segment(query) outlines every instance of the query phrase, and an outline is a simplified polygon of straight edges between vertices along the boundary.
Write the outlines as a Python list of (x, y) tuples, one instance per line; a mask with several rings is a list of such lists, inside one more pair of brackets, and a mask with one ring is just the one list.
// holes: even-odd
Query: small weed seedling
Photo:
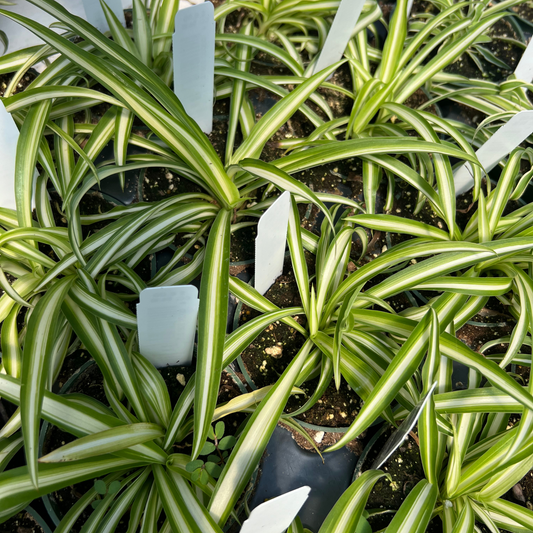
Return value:
[(235, 445), (236, 441), (235, 437), (231, 436), (224, 436), (225, 428), (224, 422), (220, 421), (216, 424), (214, 431), (211, 425), (208, 435), (208, 440), (200, 452), (200, 456), (207, 456), (205, 462), (199, 459), (189, 462), (186, 466), (186, 470), (192, 474), (192, 481), (200, 481), (203, 485), (207, 484), (209, 477), (218, 478), (229, 454), (229, 450)]
[(121, 484), (119, 480), (112, 481), (108, 486), (104, 480), (99, 479), (94, 481), (94, 489), (97, 494), (97, 498), (91, 504), (94, 510), (97, 508), (104, 497), (108, 495), (112, 495), (117, 493), (121, 488)]

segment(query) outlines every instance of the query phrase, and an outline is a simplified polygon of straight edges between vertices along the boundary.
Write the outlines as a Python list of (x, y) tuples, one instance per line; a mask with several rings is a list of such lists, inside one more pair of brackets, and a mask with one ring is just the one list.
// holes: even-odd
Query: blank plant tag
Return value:
[[(82, 0), (85, 11), (87, 21), (101, 32), (106, 32), (110, 30), (108, 23), (103, 10), (100, 4), (99, 0)], [(122, 0), (105, 0), (106, 4), (113, 12), (123, 26), (126, 26), (122, 2)]]
[(140, 302), (137, 306), (137, 312), (140, 352), (158, 368), (170, 365), (180, 365), (185, 366), (191, 364), (193, 351), (199, 305), (198, 289), (191, 285), (181, 286), (147, 288), (140, 292)]
[(287, 191), (280, 196), (262, 216), (258, 224), (258, 230), (256, 240), (255, 269), (255, 287), (258, 292), (265, 294), (277, 278), (282, 274), (286, 244), (287, 233), (290, 203), (290, 193)]
[(314, 74), (328, 67), (341, 59), (347, 46), (363, 8), (365, 0), (341, 0), (338, 10), (333, 22), (319, 57), (311, 74)]
[(18, 138), (19, 138), (19, 131), (10, 113), (7, 111), (2, 103), (0, 106), (0, 159), (1, 163), (0, 168), (0, 207), (12, 209), (16, 209), (15, 188), (15, 162)]
[(518, 80), (521, 80), (530, 83), (533, 81), (533, 37), (528, 46), (524, 52), (515, 70), (514, 74)]
[(204, 133), (211, 133), (213, 120), (214, 66), (215, 32), (214, 7), (211, 2), (204, 2), (177, 12), (175, 20), (175, 31), (173, 38), (174, 91), (180, 100), (189, 116), (194, 119)]
[[(0, 17), (0, 30), (5, 33), (9, 41), (8, 52), (11, 53), (29, 47), (37, 45), (42, 45), (43, 41), (36, 35), (13, 20), (6, 17)], [(31, 4), (27, 1), (17, 1), (13, 0), (13, 5), (2, 5), (1, 9), (14, 13), (20, 14), (47, 27), (58, 20), (41, 9), (37, 6)], [(84, 9), (81, 0), (61, 0), (60, 4), (72, 14), (78, 16), (84, 17)], [(41, 71), (42, 62), (37, 70)], [(98, 3), (98, 0), (89, 0), (93, 2)], [(0, 52), (4, 49), (0, 44)]]
[[(491, 170), (507, 155), (518, 146), (533, 133), (533, 110), (521, 111), (515, 115), (503, 126), (483, 145), (477, 150), (476, 155), (484, 169), (487, 173)], [(474, 181), (471, 167), (469, 163), (465, 163), (455, 172), (454, 177), (456, 192), (456, 196), (461, 195), (473, 187)]]
[(244, 523), (239, 533), (282, 533), (288, 528), (307, 499), (311, 490), (309, 486), (304, 486), (263, 503), (254, 509), (251, 513), (249, 518)]

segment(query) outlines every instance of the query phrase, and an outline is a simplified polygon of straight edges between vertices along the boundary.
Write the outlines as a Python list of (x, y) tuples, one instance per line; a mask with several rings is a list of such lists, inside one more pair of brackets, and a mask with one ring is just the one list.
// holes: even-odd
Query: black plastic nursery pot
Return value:
[[(319, 530), (325, 518), (338, 499), (351, 483), (353, 472), (357, 463), (358, 457), (354, 452), (346, 447), (326, 455), (322, 458), (316, 452), (305, 450), (296, 442), (295, 438), (303, 439), (300, 435), (287, 427), (278, 425), (275, 430), (268, 444), (259, 468), (258, 480), (253, 494), (249, 501), (248, 507), (252, 510), (263, 502), (303, 486), (309, 486), (311, 490), (308, 499), (298, 514), (304, 526), (315, 533)], [(320, 441), (324, 438), (324, 431), (314, 431)]]

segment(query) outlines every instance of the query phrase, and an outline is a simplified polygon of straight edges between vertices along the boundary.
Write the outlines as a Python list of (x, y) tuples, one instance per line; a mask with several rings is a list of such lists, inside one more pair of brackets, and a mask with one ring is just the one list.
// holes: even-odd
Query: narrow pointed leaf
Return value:
[(37, 463), (40, 420), (44, 391), (48, 376), (48, 366), (55, 340), (56, 328), (63, 301), (69, 290), (74, 278), (70, 277), (65, 277), (53, 285), (39, 301), (33, 311), (29, 321), (24, 345), (21, 384), (21, 408), (22, 426), (25, 442), (26, 459), (33, 484), (37, 487), (38, 483)]
[(210, 514), (221, 527), (225, 523), (259, 461), (274, 430), (300, 371), (312, 347), (312, 343), (307, 341), (274, 386), (256, 409), (234, 448), (218, 481), (208, 507)]
[(51, 452), (38, 460), (41, 462), (48, 463), (56, 462), (75, 461), (88, 458), (115, 452), (139, 444), (153, 440), (163, 435), (163, 430), (155, 424), (141, 423), (121, 426), (85, 437), (78, 439)]
[(194, 434), (192, 458), (196, 459), (206, 440), (211, 421), (216, 405), (221, 374), (227, 319), (229, 291), (229, 258), (231, 211), (222, 209), (217, 216), (209, 233), (200, 289), (200, 302), (198, 326), (198, 348), (195, 384)]
[(327, 516), (318, 533), (353, 533), (363, 513), (369, 495), (377, 481), (382, 477), (388, 475), (379, 470), (368, 470), (361, 475), (341, 496)]
[(409, 494), (395, 515), (392, 521), (386, 530), (386, 533), (421, 533), (425, 532), (432, 515), (438, 493), (436, 488), (425, 480), (421, 480)]

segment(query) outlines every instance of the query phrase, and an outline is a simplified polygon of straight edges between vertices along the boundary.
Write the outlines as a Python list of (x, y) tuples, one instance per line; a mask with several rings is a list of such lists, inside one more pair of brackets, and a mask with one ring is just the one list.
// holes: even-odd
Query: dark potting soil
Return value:
[[(221, 161), (225, 161), (225, 153), (227, 141), (228, 124), (230, 108), (230, 98), (224, 98), (215, 102), (213, 112), (213, 126), (212, 131), (208, 136), (211, 143)], [(235, 143), (237, 147), (242, 141), (242, 137), (240, 132), (240, 128), (237, 128)]]
[(86, 363), (91, 359), (90, 354), (85, 350), (80, 349), (69, 355), (65, 359), (60, 372), (53, 385), (52, 392), (58, 394), (69, 378), (73, 375)]
[[(421, 461), (418, 444), (413, 437), (409, 436), (402, 445), (387, 461), (380, 469), (391, 476), (391, 480), (382, 477), (375, 485), (369, 496), (366, 508), (368, 510), (377, 511), (389, 509), (397, 510), (417, 483), (425, 478)], [(381, 435), (370, 451), (366, 459), (362, 470), (365, 471), (369, 469), (390, 436), (392, 432), (392, 428)], [(388, 526), (394, 516), (391, 512), (372, 515), (368, 519), (373, 531), (377, 531)], [(442, 524), (438, 517), (431, 521), (426, 531), (430, 533), (442, 533)]]
[[(79, 206), (81, 216), (101, 214), (113, 209), (117, 204), (105, 199), (101, 193), (97, 191), (90, 191), (82, 197)], [(61, 227), (67, 227), (67, 221), (62, 210), (62, 201), (59, 195), (56, 191), (49, 189), (49, 193), (51, 198), (51, 202), (52, 212), (56, 226)], [(106, 221), (89, 224), (82, 224), (82, 231), (83, 239), (103, 228), (109, 223)]]
[(255, 223), (254, 225), (241, 228), (231, 234), (230, 253), (230, 261), (234, 263), (244, 261), (252, 261), (255, 257), (255, 240), (257, 236), (257, 227)]
[[(282, 157), (286, 153), (286, 149), (279, 147), (279, 142), (289, 139), (300, 139), (305, 138), (313, 132), (314, 128), (310, 121), (305, 117), (301, 111), (297, 111), (294, 115), (286, 121), (266, 144), (261, 154), (260, 158), (262, 161), (269, 162)], [(256, 88), (249, 91), (248, 94), (255, 111), (257, 121), (261, 119), (281, 98), (266, 90), (261, 88)], [(292, 90), (295, 86), (287, 86), (288, 90)]]
[[(326, 428), (345, 428), (352, 424), (356, 418), (362, 406), (361, 398), (353, 391), (342, 377), (341, 384), (337, 391), (333, 379), (322, 396), (314, 406), (297, 417), (300, 421)], [(290, 397), (285, 411), (289, 414), (302, 406), (309, 397), (315, 392), (319, 379), (315, 378), (304, 383), (299, 387), (305, 392), (306, 396), (296, 395)], [(329, 433), (327, 439), (323, 441), (322, 436), (315, 433), (312, 437), (319, 448), (324, 448), (339, 440)], [(299, 442), (306, 450), (311, 448), (310, 443)], [(340, 433), (335, 436), (341, 437)]]
[[(244, 8), (239, 8), (228, 15), (225, 20), (224, 33), (238, 33), (244, 19), (249, 11)], [(214, 5), (215, 9), (225, 3), (226, 0), (209, 0)]]
[[(323, 96), (331, 110), (335, 118), (350, 116), (353, 104), (353, 99), (346, 95), (333, 89), (325, 88), (321, 87), (317, 92)], [(346, 63), (338, 68), (328, 82), (351, 91), (353, 90), (351, 74), (348, 64)], [(318, 113), (318, 108), (314, 107), (312, 108)]]
[[(304, 342), (303, 336), (294, 329), (278, 321), (267, 327), (264, 332), (259, 335), (254, 342), (245, 349), (241, 356), (247, 370), (256, 386), (260, 388), (275, 383), (279, 377), (298, 352)], [(274, 284), (264, 296), (279, 307), (300, 306), (301, 302), (292, 269), (286, 260), (283, 275), (278, 278)], [(262, 314), (244, 304), (240, 316), (240, 325)], [(305, 319), (302, 315), (294, 317), (298, 322), (304, 323)]]
[(461, 56), (444, 70), (449, 73), (458, 74), (469, 78), (480, 79), (489, 79), (496, 82), (506, 79), (515, 69), (522, 55), (523, 50), (510, 43), (498, 38), (520, 40), (510, 23), (506, 20), (499, 20), (490, 30), (489, 35), (493, 40), (489, 43), (483, 43), (482, 46), (489, 50), (493, 54), (507, 65), (510, 69), (504, 69), (493, 64), (484, 59), (480, 53), (476, 56), (481, 64), (482, 70), (480, 70), (473, 59), (466, 53)]
[(198, 193), (205, 192), (198, 186), (186, 178), (166, 168), (147, 168), (142, 181), (142, 199), (146, 202), (154, 202), (180, 194), (185, 193)]
[(525, 22), (529, 29), (529, 35), (531, 35), (531, 30), (533, 27), (533, 8), (530, 3), (523, 3), (516, 6), (511, 7), (510, 10), (515, 12)]
[[(419, 89), (413, 93), (403, 104), (408, 107), (413, 109), (417, 109), (429, 101), (429, 99), (422, 89)], [(435, 105), (430, 105), (424, 110), (430, 113), (437, 115), (438, 114)]]
[[(266, 328), (241, 354), (244, 365), (252, 380), (258, 388), (274, 384), (299, 351), (304, 342), (304, 337), (293, 328), (277, 321)], [(315, 425), (327, 427), (346, 427), (352, 423), (361, 407), (361, 400), (343, 379), (338, 392), (333, 382), (329, 386), (320, 400), (309, 410), (300, 416), (301, 420)], [(281, 308), (301, 305), (300, 298), (290, 259), (287, 259), (284, 266), (284, 274), (280, 276), (265, 295), (268, 299)], [(289, 398), (286, 410), (289, 414), (301, 407), (314, 392), (318, 384), (318, 377), (301, 384), (301, 388), (306, 395), (294, 395)], [(244, 323), (261, 314), (243, 304), (239, 322)], [(303, 324), (306, 319), (302, 316), (294, 316), (295, 320)]]
[[(457, 338), (474, 351), (478, 351), (485, 343), (500, 337), (503, 337), (511, 333), (515, 325), (514, 320), (507, 315), (494, 315), (489, 318), (500, 319), (501, 322), (491, 321), (485, 322), (486, 316), (484, 316), (485, 308), (482, 311), (472, 318), (469, 322), (459, 329), (456, 333)], [(503, 353), (505, 345), (501, 344), (499, 350), (498, 347), (494, 347), (486, 354), (495, 353)], [(475, 322), (479, 323), (480, 325), (473, 324)]]
[(288, 76), (292, 74), (291, 70), (278, 59), (262, 51), (258, 51), (250, 63), (250, 73), (258, 75), (275, 75)]
[(9, 519), (1, 525), (2, 531), (4, 533), (44, 533), (44, 530), (26, 510), (22, 510), (21, 512)]
[[(22, 78), (18, 83), (12, 94), (16, 94), (24, 91), (32, 82), (36, 78), (38, 74), (33, 70), (29, 70)], [(11, 82), (13, 78), (14, 73), (8, 73), (0, 75), (0, 97), (4, 96), (6, 90)]]

